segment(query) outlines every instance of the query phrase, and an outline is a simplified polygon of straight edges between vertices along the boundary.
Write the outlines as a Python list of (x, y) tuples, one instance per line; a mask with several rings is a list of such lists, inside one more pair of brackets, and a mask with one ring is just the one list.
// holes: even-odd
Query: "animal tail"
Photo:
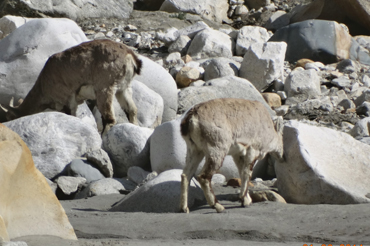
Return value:
[(185, 136), (189, 134), (190, 130), (190, 128), (191, 120), (194, 114), (194, 112), (193, 108), (189, 110), (184, 117), (181, 122), (180, 127), (181, 132), (182, 136)]

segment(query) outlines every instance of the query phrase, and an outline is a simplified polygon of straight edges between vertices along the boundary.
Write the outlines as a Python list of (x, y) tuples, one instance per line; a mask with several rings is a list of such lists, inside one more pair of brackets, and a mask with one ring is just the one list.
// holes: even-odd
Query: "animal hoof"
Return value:
[(189, 213), (189, 208), (188, 207), (180, 209), (180, 212), (183, 213)]
[(245, 197), (241, 198), (241, 206), (244, 207), (248, 207), (252, 202), (252, 200), (250, 196), (249, 195), (248, 193)]
[(214, 205), (215, 210), (216, 208), (217, 213), (220, 213), (225, 212), (225, 209), (221, 204), (217, 203)]

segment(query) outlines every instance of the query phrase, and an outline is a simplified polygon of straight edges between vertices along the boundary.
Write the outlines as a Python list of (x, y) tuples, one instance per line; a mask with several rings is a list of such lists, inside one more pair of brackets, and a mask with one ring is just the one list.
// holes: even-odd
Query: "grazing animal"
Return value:
[(275, 126), (268, 111), (263, 104), (257, 101), (251, 101), (243, 99), (224, 98), (207, 101), (196, 105), (187, 112), (181, 122), (181, 133), (186, 142), (187, 146), (186, 166), (181, 177), (181, 201), (180, 208), (181, 212), (189, 213), (188, 204), (188, 191), (189, 181), (194, 175), (201, 160), (205, 157), (205, 163), (203, 168), (197, 179), (200, 183), (208, 204), (218, 212), (222, 212), (225, 208), (218, 202), (212, 190), (211, 183), (212, 176), (220, 169), (226, 155), (231, 155), (238, 168), (241, 180), (241, 190), (239, 197), (242, 206), (248, 206), (252, 202), (248, 192), (248, 183), (253, 165), (256, 161), (261, 159), (268, 153), (277, 158), (282, 158), (283, 152), (282, 132), (283, 126), (282, 118), (279, 118)]
[(96, 105), (102, 116), (103, 124), (104, 127), (103, 132), (107, 132), (116, 122), (113, 106), (113, 96), (115, 96), (122, 107), (128, 115), (129, 121), (134, 124), (138, 125), (137, 114), (137, 108), (132, 98), (131, 80), (137, 74), (139, 74), (142, 66), (142, 61), (136, 56), (132, 50), (123, 44), (107, 40), (96, 40), (85, 42), (59, 53), (52, 55), (47, 61), (39, 75), (33, 87), (19, 106), (15, 107), (10, 102), (10, 107), (6, 108), (2, 107), (6, 114), (7, 120), (12, 120), (24, 116), (41, 112), (48, 108), (76, 116), (77, 106), (87, 99), (96, 100)]

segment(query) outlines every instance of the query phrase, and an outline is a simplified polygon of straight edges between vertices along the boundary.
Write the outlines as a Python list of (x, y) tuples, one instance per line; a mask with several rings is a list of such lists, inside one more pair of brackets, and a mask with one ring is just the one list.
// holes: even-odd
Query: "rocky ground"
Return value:
[(366, 204), (352, 205), (300, 205), (271, 202), (254, 203), (249, 208), (241, 208), (238, 202), (232, 197), (238, 190), (231, 187), (217, 186), (215, 191), (219, 200), (227, 209), (226, 213), (218, 214), (206, 205), (201, 205), (188, 214), (166, 213), (139, 213), (107, 212), (110, 206), (121, 199), (123, 195), (111, 195), (94, 197), (86, 199), (63, 201), (61, 202), (78, 237), (78, 242), (49, 237), (28, 237), (16, 239), (22, 241), (26, 241), (29, 246), (55, 246), (74, 245), (89, 246), (112, 245), (233, 245), (237, 244), (262, 246), (283, 245), (293, 246), (314, 245), (370, 245), (370, 206)]

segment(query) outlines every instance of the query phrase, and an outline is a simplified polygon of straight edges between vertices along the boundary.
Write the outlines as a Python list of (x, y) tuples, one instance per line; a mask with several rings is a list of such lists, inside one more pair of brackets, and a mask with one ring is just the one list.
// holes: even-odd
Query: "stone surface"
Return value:
[(66, 114), (54, 112), (46, 112), (24, 117), (8, 122), (3, 124), (19, 134), (26, 143), (30, 149), (37, 169), (46, 177), (51, 179), (64, 170), (65, 166), (74, 159), (83, 155), (88, 151), (93, 150), (100, 149), (102, 141), (100, 136), (96, 130), (92, 126), (85, 123), (76, 117), (66, 115)]
[(302, 95), (302, 94), (306, 96), (305, 98), (316, 96), (321, 94), (320, 82), (320, 78), (317, 73), (316, 71), (309, 69), (311, 70), (306, 70), (298, 68), (297, 68), (290, 73), (286, 79), (284, 89), (288, 97), (290, 97), (298, 95)]
[(282, 42), (270, 42), (266, 43), (256, 43), (252, 44), (244, 56), (244, 58), (239, 71), (239, 76), (248, 80), (260, 91), (266, 88), (275, 80), (279, 80), (283, 81), (284, 65), (285, 53), (287, 49), (286, 43)]
[[(128, 195), (111, 208), (110, 211), (133, 212), (145, 212), (160, 213), (177, 212), (179, 211), (180, 197), (180, 186), (182, 170), (174, 169), (176, 170), (169, 170), (160, 174), (154, 179), (146, 183), (138, 189)], [(204, 196), (199, 184), (194, 179), (190, 182), (189, 195), (189, 209), (193, 206), (195, 202), (204, 201)]]
[(367, 178), (370, 174), (369, 156), (362, 154), (370, 152), (370, 146), (353, 139), (350, 135), (326, 128), (312, 126), (294, 121), (290, 121), (285, 125), (283, 134), (284, 148), (284, 162), (275, 163), (275, 167), (277, 178), (277, 187), (280, 193), (288, 203), (315, 204), (343, 204), (366, 203), (370, 202), (370, 180)]
[(200, 59), (204, 58), (213, 57), (225, 57), (229, 58), (233, 56), (234, 42), (229, 35), (219, 31), (210, 28), (202, 30), (196, 35), (189, 46), (188, 53), (191, 57)]
[(160, 9), (161, 11), (172, 12), (183, 12), (195, 14), (200, 15), (205, 18), (211, 20), (215, 21), (220, 23), (225, 20), (228, 20), (227, 13), (229, 5), (227, 0), (205, 0), (201, 1), (193, 0), (165, 0)]
[(54, 181), (57, 183), (59, 189), (66, 195), (70, 195), (78, 191), (78, 190), (82, 185), (86, 183), (87, 180), (83, 177), (74, 177), (66, 176), (62, 176), (58, 178)]
[(370, 64), (370, 59), (369, 54), (364, 51), (354, 39), (347, 33), (343, 27), (336, 22), (332, 21), (318, 20), (308, 20), (301, 22), (291, 24), (276, 31), (269, 41), (275, 41), (273, 42), (283, 41), (287, 43), (286, 60), (290, 62), (294, 62), (300, 59), (305, 58), (315, 61), (319, 61), (325, 64), (334, 63), (340, 60), (349, 58), (360, 62), (364, 64)]
[(184, 66), (184, 67), (180, 69), (176, 76), (176, 81), (179, 88), (182, 88), (187, 87), (193, 82), (199, 79), (200, 77), (200, 73), (198, 69), (196, 68), (195, 68)]
[(23, 140), (13, 131), (1, 124), (0, 125), (0, 191), (1, 195), (0, 204), (0, 241), (8, 241), (17, 237), (35, 235), (48, 235), (57, 236), (66, 239), (78, 240), (65, 212), (63, 208), (60, 204), (43, 175), (36, 169), (32, 159), (31, 153)]
[(271, 114), (273, 115), (275, 114), (267, 104), (261, 95), (251, 83), (247, 80), (239, 77), (231, 76), (227, 76), (225, 77), (219, 78), (207, 81), (206, 85), (199, 87), (189, 87), (182, 90), (179, 94), (179, 113), (183, 113), (187, 110), (192, 106), (201, 102), (213, 99), (220, 98), (242, 98), (250, 100), (255, 100), (259, 101), (266, 106)]
[(262, 27), (254, 26), (244, 26), (239, 30), (238, 35), (236, 41), (236, 55), (239, 56), (244, 56), (244, 55), (252, 44), (257, 43), (264, 43), (268, 41), (270, 37), (270, 35), (266, 29)]
[(228, 58), (225, 58), (221, 57), (219, 58), (214, 58), (209, 61), (205, 68), (204, 76), (204, 80), (207, 81), (212, 79), (219, 78), (227, 76), (238, 76), (239, 73), (240, 63)]
[[(183, 169), (185, 166), (187, 149), (185, 140), (182, 137), (180, 133), (180, 119), (167, 122), (156, 128), (150, 138), (150, 156), (151, 166), (152, 170), (158, 172), (156, 173), (161, 173), (167, 170), (176, 169)], [(224, 175), (228, 179), (236, 177), (240, 177), (239, 176), (238, 170), (231, 156), (227, 156), (222, 166), (219, 171), (219, 173)], [(199, 165), (196, 173), (199, 173), (204, 164), (205, 160), (203, 159)]]
[(28, 22), (18, 28), (5, 38), (0, 41), (0, 73), (0, 88), (0, 103), (8, 105), (11, 97), (15, 97), (15, 102), (26, 96), (34, 84), (48, 57), (55, 53), (59, 52), (88, 40), (76, 22), (66, 19), (47, 19), (36, 19)]
[(142, 70), (140, 75), (135, 76), (135, 80), (137, 80), (143, 83), (162, 97), (164, 105), (162, 120), (162, 122), (170, 121), (176, 117), (177, 110), (178, 106), (177, 97), (177, 88), (176, 83), (172, 76), (161, 66), (157, 64), (151, 60), (141, 55), (140, 58), (143, 62)]
[(37, 0), (33, 1), (17, 0), (9, 0), (0, 6), (0, 17), (7, 14), (30, 17), (59, 17), (64, 16), (70, 19), (77, 20), (88, 18), (97, 18), (101, 17), (112, 18), (128, 18), (133, 9), (133, 1), (129, 0), (92, 0), (88, 2), (82, 1), (65, 0), (63, 1), (57, 2), (50, 0)]
[(79, 159), (75, 159), (66, 167), (68, 175), (68, 176), (77, 177), (81, 177), (85, 178), (85, 182), (89, 183), (98, 180), (103, 179), (105, 178), (103, 174), (96, 168), (92, 166), (89, 162)]
[(27, 22), (33, 19), (29, 18), (27, 18), (18, 16), (6, 15), (0, 19), (0, 40), (8, 35), (16, 29)]
[(104, 176), (109, 178), (113, 176), (113, 167), (109, 157), (107, 153), (102, 149), (97, 149), (99, 150), (94, 150), (88, 151), (85, 155), (86, 159), (96, 167), (97, 167)]
[(113, 126), (107, 134), (103, 138), (103, 148), (108, 154), (112, 162), (113, 166), (114, 173), (114, 177), (125, 177), (127, 174), (128, 168), (132, 166), (138, 166), (143, 168), (148, 169), (150, 165), (149, 148), (148, 140), (154, 130), (137, 126), (130, 123), (124, 123)]

